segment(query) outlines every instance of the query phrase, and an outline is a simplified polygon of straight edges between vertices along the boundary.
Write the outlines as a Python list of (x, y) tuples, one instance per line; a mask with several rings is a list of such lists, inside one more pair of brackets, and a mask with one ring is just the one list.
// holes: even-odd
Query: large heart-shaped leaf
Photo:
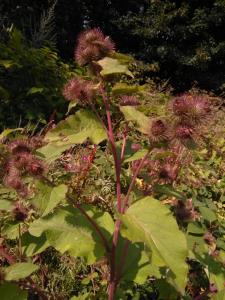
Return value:
[(90, 139), (93, 144), (98, 144), (107, 138), (106, 133), (100, 122), (97, 118), (91, 111), (82, 109), (75, 114), (70, 116), (64, 120), (60, 122), (56, 127), (48, 132), (45, 138), (47, 145), (38, 150), (39, 153), (45, 157), (48, 161), (52, 161), (60, 156), (64, 151), (68, 149), (75, 144), (79, 144), (83, 143), (86, 139)]
[[(49, 215), (43, 218), (37, 220), (31, 224), (29, 230), (30, 234), (37, 237), (45, 233), (49, 244), (62, 253), (68, 252), (75, 257), (82, 256), (87, 260), (87, 263), (91, 263), (104, 256), (105, 252), (101, 239), (87, 218), (76, 208), (69, 206), (56, 210), (54, 214)], [(85, 206), (84, 209), (89, 216), (95, 220), (107, 240), (111, 239), (114, 227), (114, 223), (111, 217), (108, 213), (103, 213), (88, 206)]]
[(184, 234), (180, 231), (176, 222), (168, 208), (157, 200), (151, 197), (147, 197), (140, 200), (131, 206), (121, 218), (122, 223), (121, 234), (125, 237), (134, 242), (143, 242), (145, 245), (159, 261), (162, 267), (162, 263), (170, 269), (173, 283), (179, 291), (183, 293), (186, 283), (187, 271), (188, 269), (185, 261), (187, 254), (187, 243)]
[(120, 109), (124, 116), (127, 121), (132, 121), (136, 123), (138, 127), (136, 129), (145, 134), (149, 134), (150, 119), (143, 113), (137, 110), (135, 107), (131, 106), (120, 106)]
[(17, 263), (8, 267), (4, 270), (5, 272), (5, 280), (8, 281), (24, 279), (25, 278), (32, 274), (34, 272), (38, 270), (39, 268), (38, 266), (33, 264), (34, 263)]
[(65, 200), (67, 190), (67, 186), (63, 184), (60, 185), (55, 187), (52, 187), (40, 181), (36, 183), (37, 192), (36, 196), (32, 199), (32, 203), (37, 209), (42, 216), (44, 216), (50, 213), (57, 205)]

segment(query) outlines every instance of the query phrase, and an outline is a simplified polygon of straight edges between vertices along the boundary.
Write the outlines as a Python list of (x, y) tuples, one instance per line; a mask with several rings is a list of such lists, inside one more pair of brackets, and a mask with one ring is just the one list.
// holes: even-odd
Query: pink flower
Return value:
[(176, 136), (174, 137), (182, 141), (184, 141), (188, 139), (191, 139), (194, 132), (194, 129), (189, 125), (185, 124), (182, 124), (178, 125), (175, 129), (174, 136)]
[(173, 99), (171, 104), (170, 105), (172, 111), (174, 115), (184, 118), (188, 118), (193, 121), (200, 122), (201, 122), (207, 117), (210, 115), (211, 109), (210, 104), (207, 98), (203, 96), (184, 94)]
[(100, 60), (102, 58), (109, 55), (115, 50), (115, 46), (113, 42), (109, 37), (105, 36), (99, 28), (93, 28), (95, 29), (90, 29), (83, 32), (79, 35), (77, 46), (75, 50), (75, 59), (77, 63), (81, 66), (83, 66), (94, 61)]
[(92, 82), (84, 80), (83, 79), (74, 77), (74, 78), (69, 81), (65, 86), (63, 92), (64, 97), (69, 101), (72, 101), (76, 100), (81, 101), (79, 102), (83, 104), (88, 101), (89, 101), (93, 98), (94, 94), (94, 87)]

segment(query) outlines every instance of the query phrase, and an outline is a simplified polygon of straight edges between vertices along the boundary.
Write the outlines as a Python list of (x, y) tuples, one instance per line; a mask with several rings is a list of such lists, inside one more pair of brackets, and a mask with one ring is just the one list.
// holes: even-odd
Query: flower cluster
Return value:
[(182, 117), (189, 120), (190, 122), (190, 119), (195, 122), (200, 122), (205, 118), (208, 116), (211, 111), (211, 109), (208, 101), (205, 97), (196, 95), (196, 96), (191, 95), (187, 94), (185, 94), (174, 98), (171, 104), (171, 107), (173, 114), (179, 117)]
[(94, 88), (94, 84), (90, 81), (89, 81), (79, 78), (76, 77), (72, 79), (65, 85), (63, 92), (64, 97), (69, 101), (74, 101), (76, 100), (80, 102), (80, 104), (85, 104), (92, 100), (95, 94)]
[(40, 176), (45, 172), (46, 168), (42, 160), (39, 159), (32, 154), (32, 151), (39, 147), (41, 142), (39, 138), (32, 138), (29, 140), (16, 140), (8, 144), (9, 155), (7, 160), (5, 164), (5, 175), (3, 181), (5, 185), (16, 190), (18, 194), (22, 197), (26, 197), (28, 193), (27, 187), (23, 181), (22, 177), (25, 173), (31, 176)]
[(166, 141), (173, 144), (181, 144), (185, 146), (189, 145), (189, 142), (196, 141), (201, 135), (204, 123), (211, 117), (212, 110), (208, 99), (202, 96), (193, 95), (185, 94), (180, 96), (176, 97), (169, 103), (168, 110), (171, 115), (170, 119), (166, 120), (158, 119), (154, 120), (150, 123), (149, 134), (150, 141), (157, 142)]
[(99, 28), (95, 28), (93, 29), (87, 30), (81, 33), (78, 39), (77, 48), (76, 46), (75, 53), (75, 59), (77, 63), (81, 66), (83, 66), (92, 62), (92, 61), (96, 61), (106, 56), (108, 56), (115, 50), (115, 46), (112, 40), (107, 36), (105, 36)]

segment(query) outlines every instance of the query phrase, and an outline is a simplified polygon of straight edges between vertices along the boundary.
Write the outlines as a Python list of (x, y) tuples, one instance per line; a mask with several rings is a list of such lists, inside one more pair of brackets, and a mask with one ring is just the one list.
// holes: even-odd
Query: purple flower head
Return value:
[(179, 140), (184, 141), (188, 139), (191, 139), (193, 135), (194, 131), (194, 129), (189, 125), (185, 124), (182, 124), (178, 125), (175, 129), (175, 138), (177, 138)]
[(81, 66), (83, 66), (94, 61), (100, 60), (102, 58), (109, 55), (115, 50), (115, 46), (113, 42), (109, 37), (105, 36), (99, 28), (96, 28), (92, 29), (86, 30), (79, 35), (78, 40), (77, 46), (75, 50), (75, 59), (77, 63)]
[(210, 116), (211, 110), (210, 104), (208, 99), (206, 97), (202, 96), (186, 94), (173, 98), (171, 105), (171, 109), (174, 115), (184, 118), (188, 118), (192, 120), (197, 122), (201, 122), (206, 118)]
[(31, 148), (28, 142), (29, 141), (23, 140), (16, 140), (14, 141), (9, 144), (8, 143), (8, 147), (10, 151), (13, 155), (18, 154), (23, 152), (27, 152), (27, 153), (31, 152)]
[(168, 163), (166, 163), (162, 168), (159, 173), (159, 177), (163, 179), (165, 179), (169, 181), (173, 181), (172, 182), (177, 178), (179, 171), (179, 167), (178, 163), (177, 165), (172, 165)]
[(13, 210), (12, 211), (13, 216), (15, 220), (20, 221), (25, 221), (25, 219), (26, 219), (28, 215), (28, 211), (26, 207), (21, 203), (20, 202), (16, 202), (16, 203)]
[(94, 87), (92, 82), (84, 80), (80, 78), (75, 77), (69, 81), (65, 86), (63, 92), (64, 97), (69, 101), (73, 101), (76, 100), (80, 101), (81, 104), (84, 104), (89, 101), (94, 97)]
[(167, 127), (164, 121), (160, 119), (155, 119), (157, 120), (153, 120), (150, 125), (149, 136), (151, 141), (152, 140), (154, 142), (159, 142), (167, 139)]

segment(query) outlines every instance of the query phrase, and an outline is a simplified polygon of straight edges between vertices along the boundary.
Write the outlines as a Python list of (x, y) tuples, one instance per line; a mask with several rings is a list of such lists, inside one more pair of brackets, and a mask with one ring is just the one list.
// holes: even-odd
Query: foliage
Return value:
[(66, 78), (70, 76), (69, 66), (64, 64), (58, 57), (56, 52), (47, 47), (42, 47), (38, 49), (28, 46), (20, 32), (12, 27), (7, 34), (7, 38), (0, 42), (0, 94), (1, 108), (0, 127), (3, 128), (6, 126), (15, 127), (27, 125), (30, 120), (35, 126), (38, 122), (45, 123), (46, 119), (54, 118), (59, 119), (65, 111), (65, 106), (61, 94), (61, 90)]
[(82, 76), (75, 76), (64, 87), (63, 95), (69, 103), (69, 109), (64, 120), (35, 136), (27, 135), (25, 130), (18, 128), (14, 131), (6, 129), (1, 135), (1, 186), (0, 190), (1, 232), (0, 254), (1, 258), (0, 277), (1, 281), (0, 292), (3, 296), (17, 293), (23, 299), (37, 294), (40, 299), (167, 299), (204, 299), (219, 298), (224, 291), (225, 274), (224, 269), (225, 248), (224, 243), (224, 217), (222, 209), (224, 202), (224, 166), (222, 162), (224, 155), (224, 110), (220, 106), (221, 100), (202, 93), (192, 92), (175, 97), (158, 92), (153, 93), (151, 85), (138, 85), (132, 72), (133, 60), (129, 57), (115, 53), (108, 39), (98, 30), (86, 30), (78, 41), (79, 58), (83, 66)]
[[(85, 1), (58, 0), (54, 10), (55, 25), (50, 27), (50, 32), (55, 28), (53, 35), (57, 32), (57, 47), (60, 51), (62, 57), (71, 58), (73, 54), (74, 41), (82, 28), (93, 27), (100, 27), (115, 40), (119, 50), (125, 53), (133, 53), (137, 59), (144, 61), (145, 65), (141, 68), (143, 77), (151, 77), (169, 80), (176, 91), (184, 91), (197, 84), (202, 88), (215, 91), (219, 94), (224, 93), (224, 39), (223, 30), (225, 21), (224, 0), (207, 1), (203, 0), (181, 1), (143, 0), (111, 1), (105, 0)], [(0, 11), (2, 22), (8, 25), (15, 24), (32, 41), (36, 29), (40, 23), (41, 15), (46, 15), (45, 11), (50, 12), (54, 2), (42, 1), (38, 3), (34, 1), (17, 1), (1, 0)], [(40, 31), (39, 36), (45, 36)], [(28, 13), (31, 18), (26, 18)]]

